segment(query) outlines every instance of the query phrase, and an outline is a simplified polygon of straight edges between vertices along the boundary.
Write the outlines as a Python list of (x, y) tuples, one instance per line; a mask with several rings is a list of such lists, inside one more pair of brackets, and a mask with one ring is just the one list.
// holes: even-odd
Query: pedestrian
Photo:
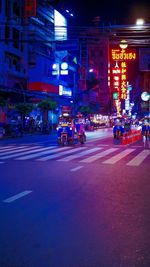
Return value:
[(148, 147), (146, 148), (150, 148), (150, 126), (148, 122), (147, 121), (143, 124), (142, 129), (143, 142), (144, 148)]

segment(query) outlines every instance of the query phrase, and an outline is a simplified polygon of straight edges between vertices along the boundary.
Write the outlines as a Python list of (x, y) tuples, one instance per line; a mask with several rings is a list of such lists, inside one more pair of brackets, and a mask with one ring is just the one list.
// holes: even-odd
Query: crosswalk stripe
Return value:
[(82, 160), (79, 162), (90, 163), (96, 160), (106, 156), (110, 154), (110, 153), (114, 153), (113, 152), (118, 150), (118, 148), (111, 148), (105, 151), (101, 151), (103, 152), (97, 153), (97, 154)]
[(79, 153), (75, 155), (71, 155), (61, 159), (57, 160), (58, 161), (66, 161), (66, 162), (71, 160), (74, 159), (79, 158), (77, 157), (82, 157), (83, 156), (91, 153), (99, 150), (103, 148), (93, 148), (88, 150), (87, 150)]
[(1, 151), (5, 151), (5, 150), (10, 148), (10, 149), (16, 146), (1, 146), (0, 149), (0, 153)]
[(60, 148), (50, 149), (46, 151), (38, 153), (32, 154), (32, 150), (30, 155), (17, 158), (15, 159), (18, 160), (24, 160), (38, 157), (43, 155), (50, 154), (54, 152), (54, 153), (58, 151), (67, 150), (68, 148), (68, 150), (72, 148), (66, 147), (62, 147), (64, 148)]
[(125, 149), (125, 150), (114, 156), (107, 160), (101, 163), (111, 164), (114, 164), (120, 160), (134, 151), (136, 149)]
[[(28, 154), (32, 152), (32, 148), (31, 147), (27, 147), (29, 148), (21, 149), (21, 152), (15, 151), (13, 151), (10, 153), (1, 157), (0, 155), (0, 159), (6, 159), (13, 158), (20, 155), (24, 155), (24, 153)], [(39, 148), (39, 146), (35, 146), (34, 148)], [(27, 152), (28, 153), (25, 152), (26, 150)]]
[(53, 148), (55, 147), (52, 146), (48, 146), (50, 147), (43, 147), (45, 148), (41, 147), (43, 148), (33, 149), (24, 153), (23, 151), (23, 153), (21, 152), (14, 156), (17, 157), (15, 156), (19, 156), (24, 155), (22, 156), (26, 155), (30, 154), (29, 155), (33, 154), (37, 152), (44, 151), (48, 150), (48, 151)]
[(27, 146), (21, 146), (19, 147), (15, 147), (1, 150), (0, 153), (0, 157), (2, 155), (6, 155), (7, 154), (12, 152), (10, 151), (15, 151), (19, 150), (23, 148), (27, 148)]
[(85, 149), (85, 147), (81, 147), (79, 148), (71, 149), (71, 150), (63, 152), (57, 153), (56, 155), (52, 155), (44, 157), (37, 159), (39, 161), (46, 161), (47, 160), (56, 158), (60, 156), (65, 155), (70, 153), (79, 151)]
[(147, 157), (150, 153), (150, 150), (143, 150), (143, 151), (139, 153), (139, 154), (126, 164), (126, 165), (131, 166), (139, 166)]

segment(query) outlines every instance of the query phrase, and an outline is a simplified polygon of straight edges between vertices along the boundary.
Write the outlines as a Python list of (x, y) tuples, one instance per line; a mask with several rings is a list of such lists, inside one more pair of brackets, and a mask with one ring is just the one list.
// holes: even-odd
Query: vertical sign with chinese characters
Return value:
[(127, 70), (127, 66), (125, 61), (122, 61), (121, 64), (121, 93), (120, 98), (124, 100), (127, 98), (127, 75), (126, 77)]
[(126, 99), (127, 99), (127, 70), (128, 62), (130, 62), (136, 60), (136, 50), (134, 49), (122, 49), (118, 48), (120, 49), (111, 49), (110, 58), (110, 71), (111, 75), (110, 79), (111, 83), (111, 91), (113, 94), (113, 103), (117, 110), (117, 113), (120, 114), (121, 112), (121, 106), (124, 106), (121, 104), (124, 104)]
[(25, 0), (24, 11), (24, 16), (27, 17), (36, 16), (36, 0)]

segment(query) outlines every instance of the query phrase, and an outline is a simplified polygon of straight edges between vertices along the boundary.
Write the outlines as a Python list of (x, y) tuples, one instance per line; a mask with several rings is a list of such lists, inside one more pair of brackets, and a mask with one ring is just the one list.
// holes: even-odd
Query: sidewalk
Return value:
[(46, 139), (50, 137), (56, 137), (56, 130), (54, 130), (48, 134), (43, 134), (38, 132), (34, 133), (24, 133), (23, 136), (18, 137), (4, 136), (1, 138), (0, 139), (0, 144), (4, 143), (8, 141), (12, 142), (16, 141), (14, 142), (21, 142), (28, 141), (28, 140), (33, 142), (40, 139), (44, 139), (44, 138)]

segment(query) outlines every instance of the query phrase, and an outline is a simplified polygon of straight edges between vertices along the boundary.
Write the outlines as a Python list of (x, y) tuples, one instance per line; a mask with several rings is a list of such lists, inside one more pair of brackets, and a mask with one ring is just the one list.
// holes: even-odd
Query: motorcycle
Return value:
[(85, 133), (78, 133), (77, 136), (78, 143), (79, 141), (82, 145), (83, 144), (86, 142), (86, 137)]

